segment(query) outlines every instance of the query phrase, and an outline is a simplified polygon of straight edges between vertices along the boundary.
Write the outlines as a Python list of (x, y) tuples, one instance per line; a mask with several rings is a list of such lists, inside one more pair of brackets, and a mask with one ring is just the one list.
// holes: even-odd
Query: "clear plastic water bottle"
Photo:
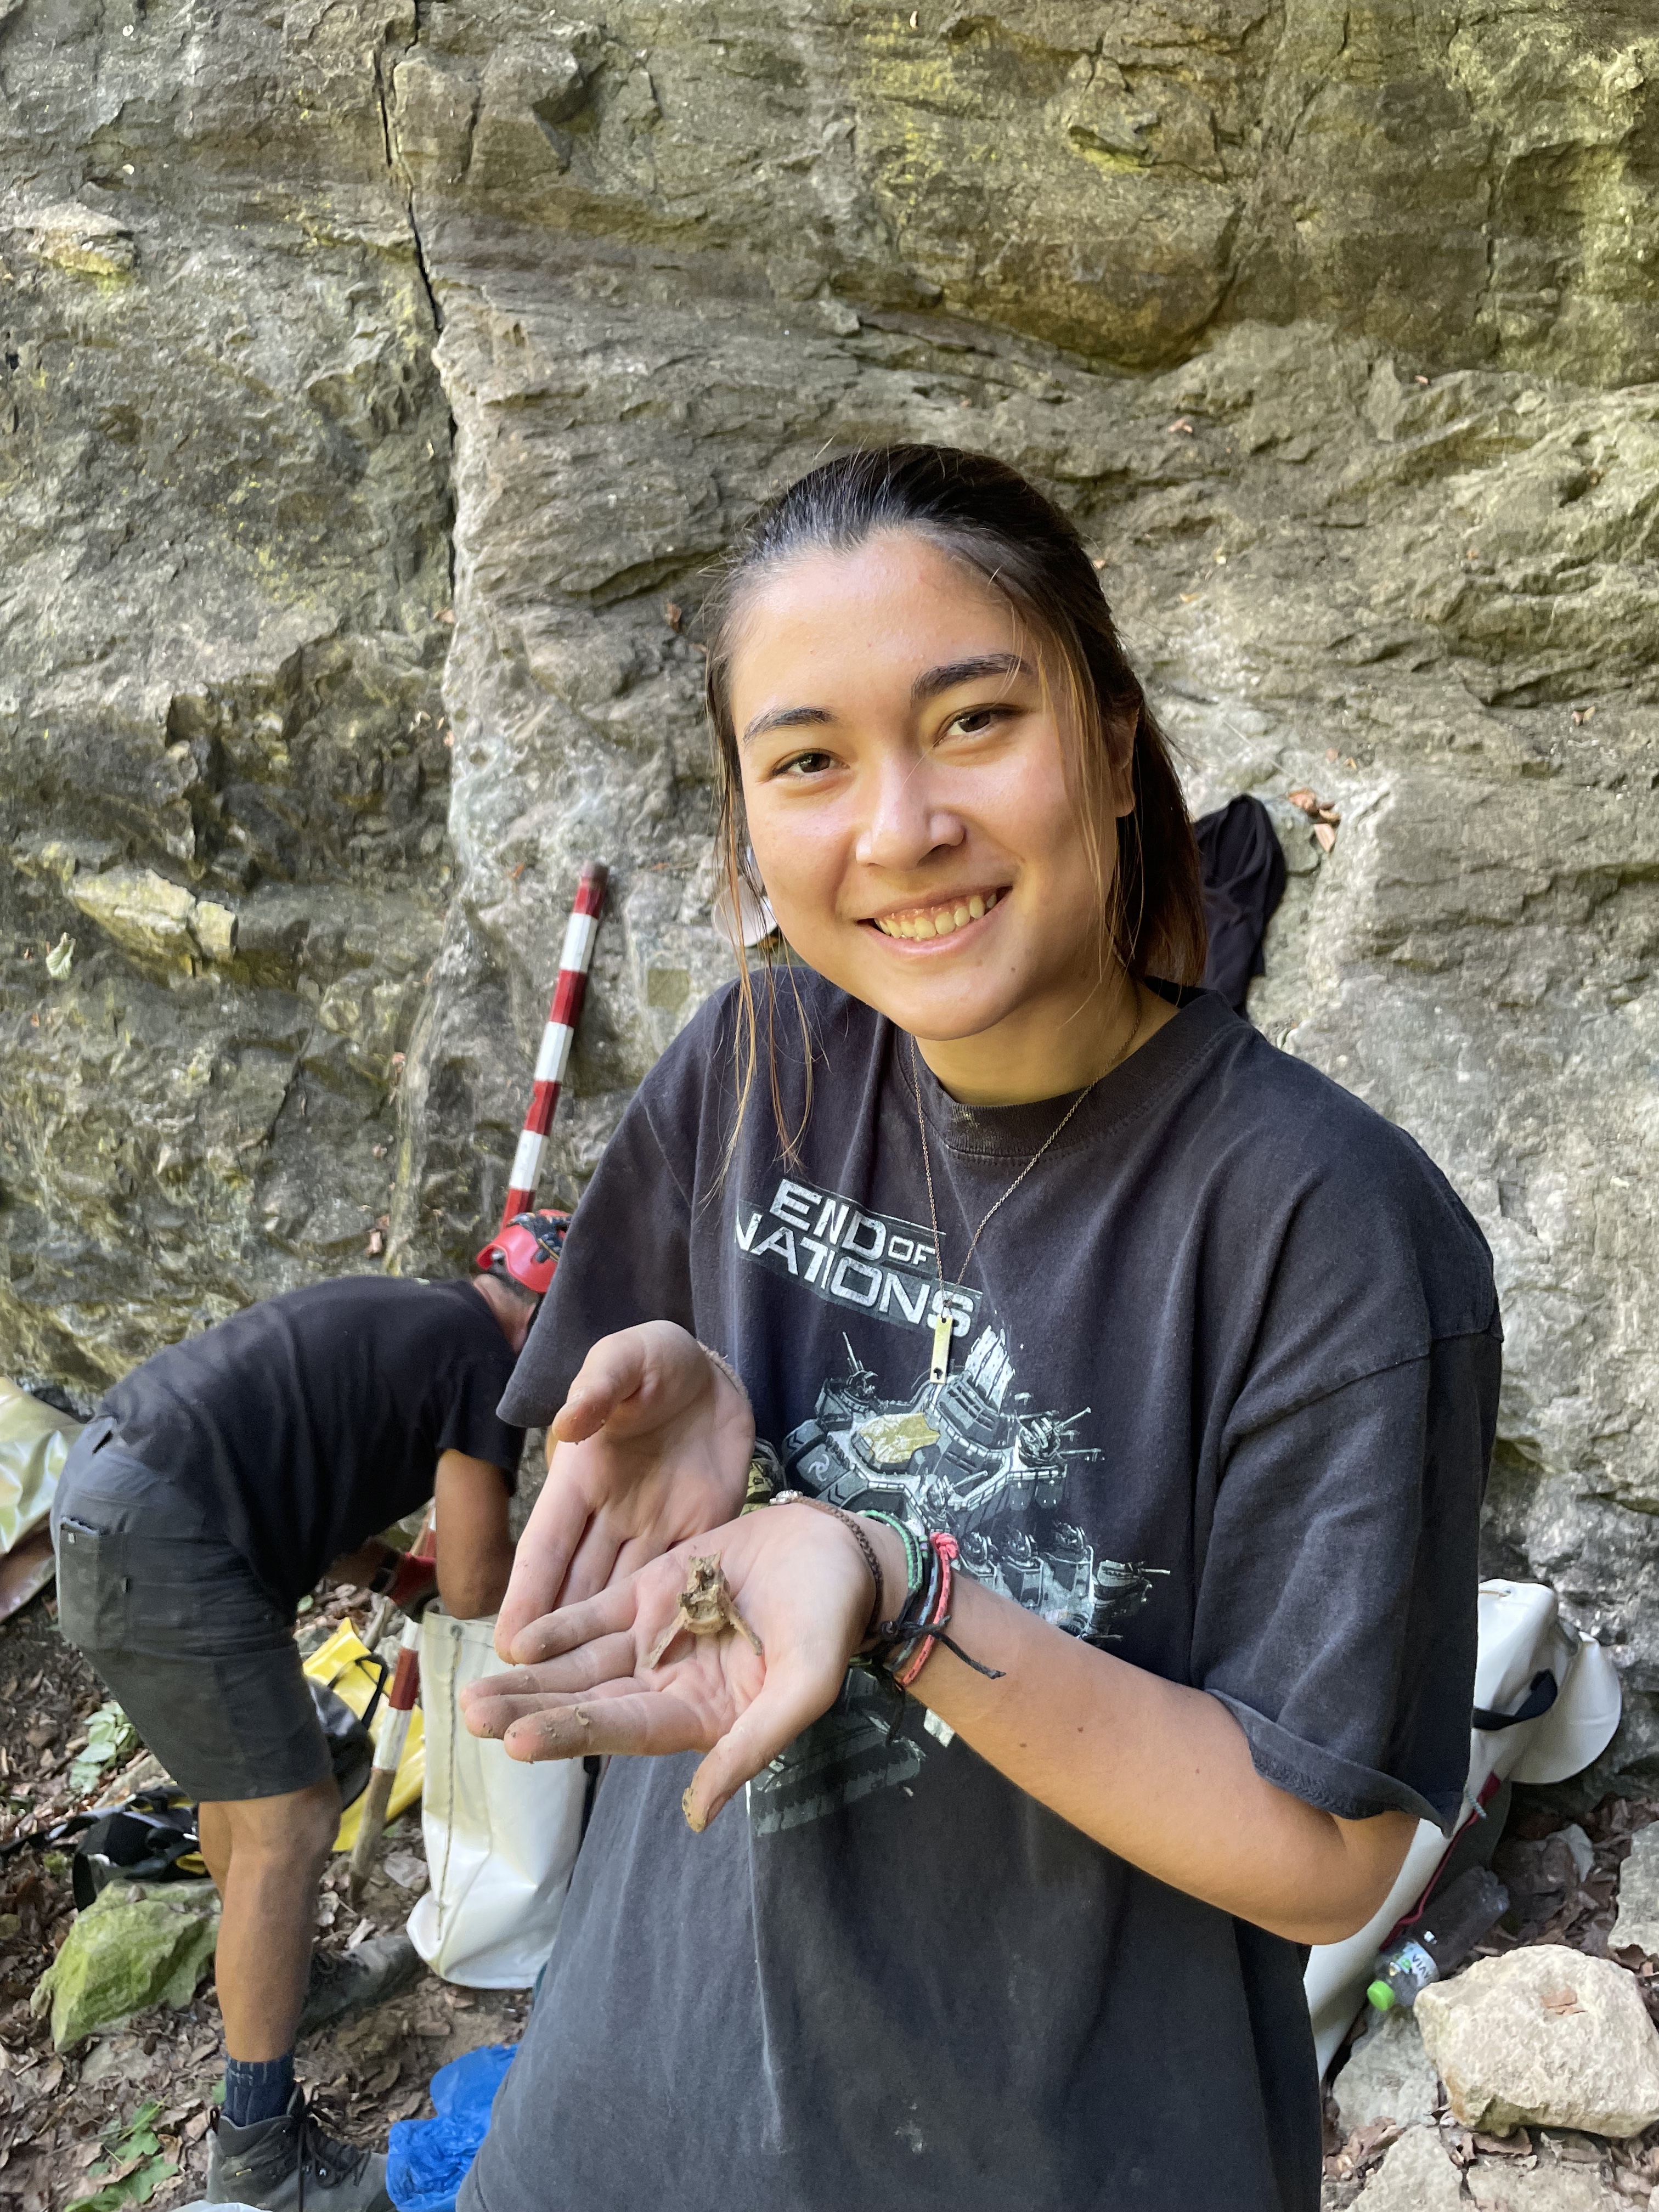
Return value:
[(1509, 1895), (1503, 1883), (1486, 1868), (1470, 1869), (1433, 1900), (1415, 1935), (1400, 1941), (1378, 1957), (1375, 1977), (1366, 1991), (1370, 2002), (1380, 2012), (1413, 2006), (1423, 1989), (1460, 1966), (1509, 1906)]

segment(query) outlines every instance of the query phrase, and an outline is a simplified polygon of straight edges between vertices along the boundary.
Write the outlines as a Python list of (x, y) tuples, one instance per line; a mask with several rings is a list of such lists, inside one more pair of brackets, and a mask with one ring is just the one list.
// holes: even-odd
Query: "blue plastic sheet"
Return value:
[(428, 2088), (437, 2117), (429, 2119), (394, 2122), (390, 2130), (385, 2186), (398, 2212), (453, 2212), (458, 2192), (487, 2133), (494, 2099), (514, 2057), (516, 2046), (499, 2045), (478, 2048), (442, 2067), (434, 2076)]

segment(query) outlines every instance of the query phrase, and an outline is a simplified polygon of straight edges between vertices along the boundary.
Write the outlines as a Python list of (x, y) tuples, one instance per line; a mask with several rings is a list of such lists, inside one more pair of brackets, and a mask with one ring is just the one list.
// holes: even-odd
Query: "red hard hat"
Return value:
[(542, 1210), (518, 1214), (477, 1255), (476, 1264), (481, 1271), (489, 1271), (498, 1260), (507, 1274), (538, 1296), (544, 1294), (552, 1282), (570, 1220), (569, 1213), (554, 1210)]

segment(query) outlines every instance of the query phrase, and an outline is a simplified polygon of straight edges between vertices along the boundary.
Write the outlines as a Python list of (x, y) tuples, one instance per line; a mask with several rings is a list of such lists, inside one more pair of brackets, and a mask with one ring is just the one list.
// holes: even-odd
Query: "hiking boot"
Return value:
[(312, 1955), (309, 1981), (296, 2033), (306, 2035), (355, 2009), (383, 2002), (412, 1985), (424, 1972), (424, 1963), (402, 1929), (368, 1939), (352, 1951), (332, 1954), (316, 1951)]
[(276, 2118), (237, 2128), (218, 2112), (213, 2116), (205, 2203), (267, 2208), (267, 2212), (394, 2212), (385, 2186), (386, 2158), (337, 2140), (321, 2127), (318, 2109), (296, 2087), (286, 2113)]

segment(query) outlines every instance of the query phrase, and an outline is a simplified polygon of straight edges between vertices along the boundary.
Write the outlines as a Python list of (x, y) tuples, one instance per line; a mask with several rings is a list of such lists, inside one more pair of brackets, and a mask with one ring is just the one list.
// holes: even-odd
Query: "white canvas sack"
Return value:
[(1556, 1593), (1547, 1585), (1493, 1579), (1479, 1586), (1479, 1627), (1474, 1703), (1477, 1712), (1514, 1717), (1502, 1725), (1472, 1729), (1470, 1764), (1459, 1825), (1450, 1843), (1431, 1821), (1422, 1821), (1389, 1897), (1364, 1928), (1341, 1942), (1312, 1948), (1304, 1978), (1322, 2075), (1362, 2006), (1377, 1954), (1399, 1921), (1413, 1911), (1467, 1827), (1480, 1818), (1502, 1780), (1540, 1784), (1565, 1780), (1589, 1766), (1613, 1739), (1621, 1712), (1621, 1687), (1608, 1652), (1594, 1640), (1582, 1638), (1559, 1615)]
[(410, 1938), (434, 1974), (465, 1987), (522, 1989), (532, 1985), (551, 1950), (578, 1849), (586, 1779), (580, 1759), (525, 1763), (510, 1759), (501, 1742), (477, 1738), (467, 1729), (458, 1704), (462, 1686), (502, 1668), (492, 1645), (494, 1620), (458, 1620), (434, 1604), (425, 1611), (421, 1638), (421, 1703), (425, 1722), (426, 1767), (422, 1824), (430, 1883), (408, 1922)]

